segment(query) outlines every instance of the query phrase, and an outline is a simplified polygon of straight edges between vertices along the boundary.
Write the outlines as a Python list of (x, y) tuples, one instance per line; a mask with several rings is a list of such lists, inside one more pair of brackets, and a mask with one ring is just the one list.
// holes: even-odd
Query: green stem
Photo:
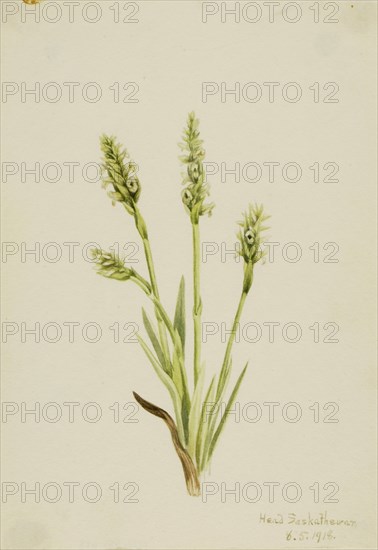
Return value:
[(235, 338), (237, 328), (240, 321), (241, 316), (245, 301), (248, 293), (243, 290), (239, 302), (237, 310), (235, 316), (231, 331), (228, 341), (222, 366), (218, 382), (216, 397), (217, 402), (219, 399), (223, 389), (221, 385), (222, 379), (225, 375), (227, 370), (230, 359), (232, 348)]
[(151, 287), (149, 283), (142, 277), (138, 274), (136, 273), (130, 277), (130, 281), (131, 280), (141, 288), (146, 294), (150, 294), (151, 292)]
[(194, 302), (193, 311), (194, 333), (194, 386), (196, 387), (200, 373), (201, 355), (201, 321), (202, 305), (200, 293), (200, 244), (199, 223), (192, 223), (193, 253), (193, 286)]
[[(152, 291), (156, 299), (160, 300), (159, 294), (155, 271), (151, 248), (148, 236), (147, 228), (144, 220), (138, 208), (135, 205), (135, 213), (134, 218), (137, 229), (142, 239), (149, 274)], [(158, 328), (163, 354), (168, 365), (170, 362), (170, 356), (166, 332), (164, 324), (158, 310), (156, 310), (156, 315), (158, 323)]]
[[(155, 297), (159, 300), (160, 298), (158, 290), (152, 255), (151, 250), (150, 243), (148, 239), (143, 239), (143, 242), (148, 269), (151, 283), (152, 291)], [(169, 351), (166, 332), (160, 314), (157, 314), (158, 326), (160, 338), (164, 355), (168, 364), (170, 360), (169, 355)]]
[(214, 406), (211, 413), (210, 424), (206, 436), (203, 454), (199, 469), (202, 472), (208, 463), (210, 456), (210, 448), (220, 407), (220, 401), (226, 389), (229, 376), (230, 373), (229, 368), (230, 359), (237, 328), (239, 323), (247, 296), (251, 287), (253, 278), (253, 263), (245, 268), (243, 284), (243, 289), (241, 294), (226, 348), (225, 354), (218, 381)]

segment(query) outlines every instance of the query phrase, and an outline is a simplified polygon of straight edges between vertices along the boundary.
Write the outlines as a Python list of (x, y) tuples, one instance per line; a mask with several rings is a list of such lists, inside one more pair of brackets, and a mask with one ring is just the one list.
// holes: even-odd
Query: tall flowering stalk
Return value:
[[(205, 202), (209, 193), (203, 162), (205, 153), (198, 129), (199, 122), (194, 113), (190, 113), (180, 146), (184, 154), (180, 157), (186, 168), (183, 180), (182, 200), (192, 225), (193, 267), (193, 326), (194, 332), (193, 389), (190, 393), (185, 361), (185, 337), (186, 333), (185, 308), (185, 282), (183, 276), (180, 282), (175, 311), (171, 319), (161, 301), (146, 223), (137, 205), (141, 194), (141, 186), (135, 165), (124, 148), (113, 137), (101, 136), (104, 175), (103, 183), (113, 203), (120, 203), (133, 218), (143, 243), (148, 273), (148, 279), (126, 265), (123, 259), (113, 253), (98, 249), (93, 249), (93, 257), (98, 273), (109, 279), (134, 282), (153, 305), (157, 327), (144, 309), (141, 314), (150, 345), (138, 333), (138, 340), (158, 377), (167, 389), (171, 397), (175, 415), (175, 421), (166, 411), (147, 401), (133, 391), (136, 400), (145, 410), (162, 419), (169, 429), (174, 446), (183, 468), (188, 494), (196, 496), (200, 494), (200, 475), (209, 464), (246, 371), (247, 365), (242, 370), (230, 395), (224, 412), (219, 419), (220, 404), (226, 393), (232, 366), (231, 354), (236, 332), (248, 294), (252, 286), (254, 266), (264, 256), (261, 251), (262, 233), (266, 228), (263, 223), (268, 217), (264, 215), (262, 206), (251, 205), (245, 214), (238, 235), (241, 244), (240, 253), (244, 260), (244, 273), (242, 291), (219, 374), (213, 376), (203, 397), (205, 378), (205, 365), (201, 361), (201, 324), (202, 304), (200, 288), (200, 217), (206, 214), (211, 215), (214, 204)], [(206, 420), (209, 402), (212, 408), (209, 420)]]
[(200, 234), (199, 223), (200, 217), (206, 214), (210, 215), (214, 206), (213, 203), (205, 204), (205, 200), (209, 192), (208, 186), (205, 182), (205, 172), (203, 164), (205, 153), (198, 129), (199, 121), (192, 112), (188, 115), (187, 126), (184, 130), (183, 137), (183, 142), (179, 144), (184, 153), (179, 159), (187, 166), (187, 170), (183, 175), (183, 184), (185, 187), (182, 193), (182, 199), (190, 218), (192, 226), (193, 256), (193, 289), (194, 301), (193, 310), (194, 332), (194, 385), (196, 386), (200, 375), (201, 363), (201, 326), (202, 304), (200, 292)]

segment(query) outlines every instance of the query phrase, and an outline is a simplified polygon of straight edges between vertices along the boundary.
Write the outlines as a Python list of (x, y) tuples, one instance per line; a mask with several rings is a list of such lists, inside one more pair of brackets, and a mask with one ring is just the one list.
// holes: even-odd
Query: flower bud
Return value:
[(183, 202), (186, 206), (190, 207), (191, 204), (193, 199), (193, 196), (189, 189), (184, 189), (182, 193), (182, 200)]
[(200, 171), (199, 166), (197, 163), (193, 163), (188, 165), (188, 169), (187, 169), (190, 180), (194, 183), (197, 183), (200, 175)]
[(91, 250), (91, 256), (94, 261), (98, 274), (99, 274), (105, 277), (123, 281), (130, 279), (135, 273), (133, 269), (131, 269), (124, 265), (124, 261), (113, 252), (108, 252), (95, 248)]
[(252, 246), (255, 240), (255, 236), (252, 228), (250, 227), (248, 227), (244, 234), (244, 237), (248, 245)]
[(133, 178), (128, 179), (126, 183), (126, 186), (129, 192), (133, 195), (137, 193), (139, 188), (139, 184), (137, 178), (133, 177)]

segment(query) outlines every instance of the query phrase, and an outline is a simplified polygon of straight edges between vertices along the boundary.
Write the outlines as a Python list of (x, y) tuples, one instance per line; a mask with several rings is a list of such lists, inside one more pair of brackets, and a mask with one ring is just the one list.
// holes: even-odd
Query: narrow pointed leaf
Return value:
[(215, 430), (216, 424), (220, 410), (221, 406), (222, 399), (227, 386), (228, 381), (230, 376), (232, 363), (232, 358), (230, 358), (228, 364), (225, 369), (221, 371), (220, 376), (216, 390), (214, 392), (215, 396), (213, 396), (214, 405), (211, 413), (208, 420), (206, 428), (206, 435), (204, 435), (204, 441), (202, 457), (201, 462), (201, 470), (205, 468), (206, 464), (208, 461), (208, 453), (213, 437)]
[(244, 376), (248, 366), (248, 361), (238, 379), (232, 392), (228, 402), (224, 413), (221, 419), (217, 429), (211, 442), (210, 448), (209, 449), (207, 461), (210, 460), (219, 437), (223, 430), (230, 410), (233, 405)]
[(174, 327), (179, 333), (182, 344), (183, 354), (185, 350), (185, 330), (186, 332), (185, 323), (185, 281), (183, 276), (180, 282), (179, 288), (176, 305), (174, 320)]
[(189, 437), (189, 418), (191, 406), (191, 402), (188, 387), (187, 374), (184, 365), (184, 360), (181, 340), (177, 328), (174, 331), (174, 346), (172, 366), (172, 378), (180, 396), (182, 401), (182, 409), (181, 413), (185, 435), (185, 441), (187, 444)]
[(181, 399), (184, 393), (183, 382), (181, 373), (179, 352), (176, 345), (175, 344), (173, 352), (172, 367), (172, 379), (181, 397)]
[(167, 374), (171, 375), (171, 370), (169, 365), (167, 365), (159, 340), (150, 320), (147, 314), (142, 307), (142, 316), (144, 325), (147, 333), (149, 337), (158, 359), (162, 367)]
[(170, 377), (166, 373), (161, 366), (151, 350), (141, 336), (138, 333), (137, 337), (140, 344), (146, 355), (150, 361), (156, 373), (167, 389), (171, 397), (174, 407), (178, 431), (181, 443), (185, 446), (185, 440), (184, 431), (181, 414), (181, 400), (176, 388)]
[(205, 369), (203, 364), (201, 369), (199, 377), (195, 389), (192, 400), (189, 421), (189, 432), (188, 451), (193, 461), (195, 457), (196, 441), (199, 425), (201, 414), (201, 398), (204, 384), (205, 376)]
[(185, 445), (187, 445), (189, 441), (189, 425), (190, 411), (191, 409), (189, 400), (188, 396), (185, 392), (182, 398), (181, 414), (183, 426), (185, 441)]
[(220, 378), (217, 390), (217, 395), (216, 400), (218, 401), (223, 395), (225, 390), (226, 390), (229, 379), (231, 373), (232, 365), (232, 358), (230, 358), (229, 362), (225, 369), (224, 368), (223, 374), (221, 370), (221, 373)]
[(184, 359), (181, 339), (177, 329), (175, 328), (173, 338), (174, 345), (173, 362), (173, 372), (172, 377), (176, 377), (179, 382), (179, 386), (181, 387), (182, 394), (186, 394), (188, 402), (190, 406), (190, 400), (188, 386), (187, 374), (184, 365)]
[(201, 414), (199, 422), (198, 429), (196, 444), (196, 461), (199, 471), (201, 471), (201, 466), (203, 453), (204, 441), (206, 440), (209, 427), (209, 421), (207, 418), (205, 422), (206, 407), (208, 403), (213, 403), (214, 399), (216, 384), (215, 385), (216, 377), (215, 374), (212, 379), (208, 389), (204, 400), (202, 405)]

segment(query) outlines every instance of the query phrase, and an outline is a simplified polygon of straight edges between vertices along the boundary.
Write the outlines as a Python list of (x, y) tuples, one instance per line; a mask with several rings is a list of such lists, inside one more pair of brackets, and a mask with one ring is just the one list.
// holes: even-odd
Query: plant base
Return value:
[(186, 450), (182, 445), (179, 438), (177, 428), (175, 423), (171, 416), (164, 410), (145, 400), (134, 391), (133, 394), (138, 404), (148, 412), (158, 417), (163, 419), (171, 433), (172, 441), (183, 468), (188, 494), (192, 496), (198, 496), (201, 494), (200, 483), (196, 468), (190, 456)]

